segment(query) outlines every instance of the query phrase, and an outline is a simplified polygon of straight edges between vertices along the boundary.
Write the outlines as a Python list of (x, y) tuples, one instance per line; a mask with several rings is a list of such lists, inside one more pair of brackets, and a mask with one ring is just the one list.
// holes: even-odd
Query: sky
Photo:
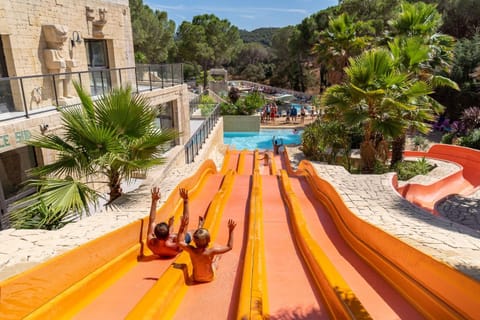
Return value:
[(258, 28), (265, 27), (284, 27), (290, 25), (297, 25), (305, 18), (321, 10), (338, 4), (338, 0), (241, 0), (143, 0), (144, 4), (148, 5), (151, 9), (156, 10), (165, 11), (168, 15), (168, 19), (175, 21), (177, 27), (184, 21), (191, 21), (194, 16), (205, 14), (213, 14), (221, 19), (227, 19), (232, 25), (236, 26), (240, 29), (251, 31)]

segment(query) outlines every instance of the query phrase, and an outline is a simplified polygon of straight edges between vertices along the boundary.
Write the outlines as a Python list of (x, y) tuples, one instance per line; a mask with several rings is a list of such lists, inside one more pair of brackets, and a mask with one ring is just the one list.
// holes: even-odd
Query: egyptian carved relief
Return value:
[(93, 9), (88, 6), (86, 8), (86, 15), (87, 21), (91, 21), (92, 25), (92, 36), (95, 38), (102, 38), (104, 37), (103, 28), (107, 22), (106, 17), (107, 10), (103, 8), (98, 9), (99, 17), (98, 19), (95, 19), (94, 9)]
[(68, 27), (56, 24), (54, 25), (42, 25), (43, 32), (48, 47), (43, 51), (44, 61), (49, 74), (60, 74), (55, 79), (55, 86), (56, 92), (59, 102), (62, 105), (66, 103), (65, 99), (72, 98), (68, 91), (71, 79), (72, 76), (61, 73), (71, 72), (73, 67), (77, 67), (77, 61), (70, 58), (68, 53), (64, 50), (64, 46), (67, 40)]

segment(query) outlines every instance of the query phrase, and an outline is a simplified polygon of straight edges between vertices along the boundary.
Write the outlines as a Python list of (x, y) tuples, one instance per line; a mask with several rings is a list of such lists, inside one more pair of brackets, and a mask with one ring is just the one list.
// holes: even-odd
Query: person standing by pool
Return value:
[(273, 102), (271, 105), (271, 118), (274, 123), (275, 121), (275, 119), (277, 111), (276, 105)]
[(300, 113), (301, 119), (301, 120), (302, 125), (305, 121), (306, 111), (305, 106), (302, 105)]
[(294, 122), (295, 123), (297, 119), (297, 111), (296, 107), (292, 104), (291, 105), (290, 112), (290, 116), (292, 120), (292, 122)]

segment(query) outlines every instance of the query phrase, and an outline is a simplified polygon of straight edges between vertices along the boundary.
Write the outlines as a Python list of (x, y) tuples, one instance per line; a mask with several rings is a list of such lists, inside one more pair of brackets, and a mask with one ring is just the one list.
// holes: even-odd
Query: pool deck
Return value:
[(277, 129), (286, 128), (295, 128), (299, 129), (313, 122), (317, 119), (317, 116), (311, 117), (313, 116), (309, 115), (302, 120), (300, 116), (297, 116), (297, 120), (295, 121), (289, 120), (291, 121), (286, 121), (286, 117), (284, 116), (276, 118), (275, 117), (275, 121), (271, 120), (267, 122), (262, 122), (261, 124), (261, 128), (279, 128)]
[[(342, 167), (315, 163), (316, 171), (337, 189), (349, 208), (360, 217), (399, 238), (411, 245), (475, 279), (480, 281), (480, 220), (480, 191), (465, 199), (448, 200), (444, 207), (442, 215), (463, 216), (469, 214), (475, 218), (466, 221), (467, 225), (453, 222), (447, 218), (435, 217), (397, 195), (391, 184), (391, 175), (351, 175)], [(163, 167), (152, 170), (140, 188), (123, 196), (115, 202), (114, 207), (106, 209), (100, 214), (94, 215), (55, 231), (39, 230), (20, 230), (8, 229), (0, 232), (0, 280), (5, 279), (57, 255), (148, 215), (150, 204), (150, 187), (160, 185), (162, 193), (161, 205), (181, 180), (191, 175), (199, 166), (204, 159), (211, 158), (220, 169), (223, 159), (222, 151), (218, 149), (210, 154), (201, 154), (196, 162), (169, 170), (167, 175), (163, 174)], [(309, 115), (304, 123), (284, 123), (285, 118), (277, 118), (275, 123), (261, 124), (265, 128), (300, 128), (314, 120)], [(297, 150), (288, 148), (291, 161), (301, 161), (303, 154)], [(444, 169), (438, 177), (424, 176), (430, 181), (450, 173)], [(160, 176), (166, 177), (160, 180)]]

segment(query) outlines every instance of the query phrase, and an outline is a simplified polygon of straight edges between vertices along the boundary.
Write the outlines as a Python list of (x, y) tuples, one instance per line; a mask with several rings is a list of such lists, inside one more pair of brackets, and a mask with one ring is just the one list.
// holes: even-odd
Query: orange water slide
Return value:
[[(228, 150), (220, 174), (211, 160), (204, 163), (195, 175), (181, 183), (178, 187), (187, 187), (191, 193), (190, 211), (191, 223), (196, 221), (196, 216), (206, 214), (205, 226), (209, 229), (214, 243), (225, 244), (227, 235), (226, 221), (231, 218), (237, 221), (234, 239), (234, 249), (221, 257), (215, 281), (208, 284), (193, 284), (189, 279), (192, 265), (186, 252), (170, 260), (149, 259), (150, 254), (143, 245), (146, 228), (144, 219), (79, 247), (0, 284), (0, 319), (55, 319), (59, 318), (98, 319), (254, 319), (269, 317), (273, 319), (325, 319), (329, 318), (386, 319), (431, 317), (440, 319), (459, 318), (479, 318), (478, 301), (479, 283), (421, 253), (355, 216), (345, 205), (333, 187), (319, 177), (308, 161), (301, 162), (298, 171), (293, 171), (286, 154), (275, 155), (269, 153), (268, 162), (264, 161), (266, 153)], [(179, 218), (183, 206), (175, 189), (157, 214), (163, 221), (173, 212)], [(137, 259), (141, 251), (146, 255)]]
[(426, 185), (413, 183), (409, 183), (399, 187), (397, 182), (393, 181), (396, 189), (404, 198), (417, 205), (431, 212), (435, 213), (435, 204), (440, 200), (451, 194), (469, 195), (480, 187), (480, 151), (460, 146), (440, 144), (436, 144), (430, 148), (427, 152), (411, 151), (405, 151), (404, 155), (407, 157), (422, 157), (451, 162), (458, 164), (459, 170), (433, 183)]
[[(149, 216), (139, 220), (38, 265), (33, 268), (0, 283), (0, 319), (26, 319), (91, 318), (92, 313), (110, 318), (116, 314), (121, 318), (147, 293), (170, 265), (172, 260), (155, 259), (144, 244)], [(217, 174), (214, 161), (206, 161), (194, 175), (183, 181), (179, 185), (171, 194), (164, 205), (157, 212), (157, 220), (165, 221), (174, 214), (178, 223), (183, 207), (177, 189), (183, 187), (189, 189), (193, 205), (192, 214), (204, 214), (223, 181), (223, 175)]]
[(325, 263), (325, 270), (330, 263), (336, 270), (329, 275), (338, 283), (336, 287), (345, 295), (344, 302), (358, 318), (389, 319), (422, 319), (423, 317), (408, 301), (397, 292), (393, 286), (378, 273), (352, 249), (337, 228), (332, 218), (324, 205), (316, 197), (304, 175), (288, 177), (288, 181), (302, 213), (301, 217), (313, 240), (320, 248), (324, 255), (320, 262)]
[[(134, 265), (131, 269), (100, 294), (90, 301), (85, 301), (85, 306), (77, 313), (71, 319), (124, 319), (129, 313), (144, 296), (156, 283), (168, 269), (172, 267), (173, 259), (159, 259), (149, 253), (149, 255), (138, 259), (138, 263)], [(223, 175), (215, 174), (208, 177), (202, 185), (201, 189), (189, 197), (190, 225), (189, 230), (196, 228), (197, 216), (204, 216), (215, 195), (219, 189), (223, 179)]]

